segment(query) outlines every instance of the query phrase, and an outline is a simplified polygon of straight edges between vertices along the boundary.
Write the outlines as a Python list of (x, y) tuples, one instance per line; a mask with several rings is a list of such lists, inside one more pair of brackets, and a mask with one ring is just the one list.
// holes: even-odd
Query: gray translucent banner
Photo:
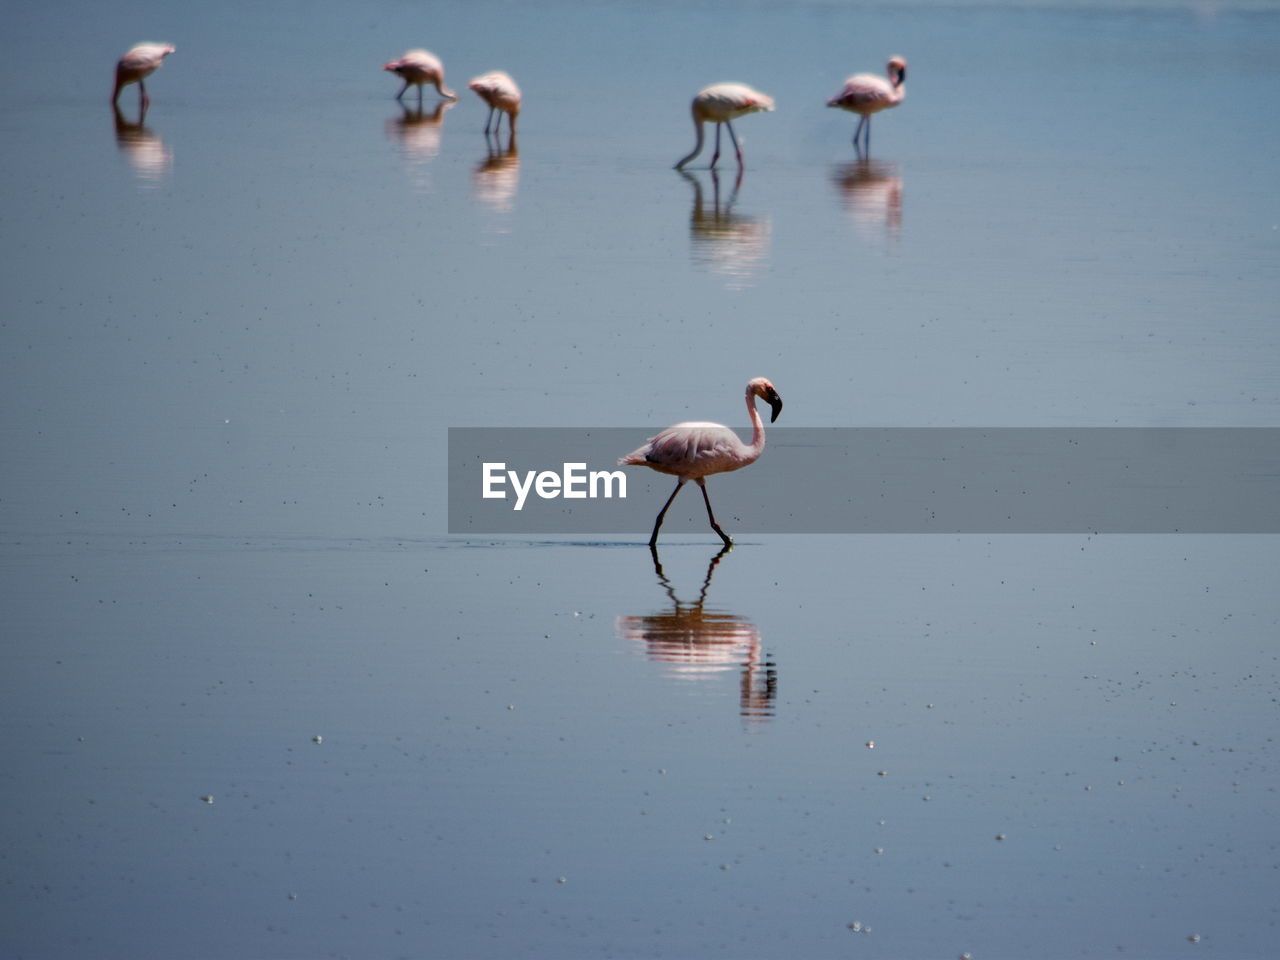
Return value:
[[(707, 488), (718, 519), (727, 533), (1280, 533), (1280, 428), (773, 428), (761, 459), (740, 471), (708, 477)], [(675, 487), (675, 478), (643, 467), (617, 467), (618, 458), (640, 447), (656, 430), (642, 428), (450, 428), (448, 453), (449, 533), (459, 534), (648, 534), (658, 510)], [(711, 533), (697, 485), (689, 483), (670, 508), (662, 533)]]

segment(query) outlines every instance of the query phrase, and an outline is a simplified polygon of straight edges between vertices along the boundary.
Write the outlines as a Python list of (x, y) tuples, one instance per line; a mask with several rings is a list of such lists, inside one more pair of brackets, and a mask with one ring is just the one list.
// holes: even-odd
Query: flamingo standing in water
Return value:
[(134, 46), (120, 58), (117, 64), (115, 82), (111, 104), (116, 104), (123, 88), (132, 83), (138, 83), (140, 94), (140, 109), (145, 112), (150, 102), (143, 80), (162, 65), (166, 56), (176, 51), (172, 45), (156, 43), (142, 43)]
[(847, 79), (841, 91), (826, 103), (828, 107), (840, 108), (861, 115), (853, 136), (853, 146), (858, 150), (859, 135), (863, 133), (863, 149), (869, 153), (870, 120), (873, 114), (900, 104), (905, 96), (904, 84), (907, 67), (906, 60), (898, 55), (889, 59), (887, 66), (888, 81), (871, 74), (856, 74)]
[(701, 152), (704, 142), (704, 123), (716, 123), (716, 141), (710, 167), (714, 168), (718, 159), (720, 150), (720, 126), (726, 126), (735, 149), (739, 168), (744, 167), (743, 154), (731, 124), (731, 120), (751, 113), (772, 111), (776, 107), (771, 97), (744, 84), (736, 83), (719, 83), (704, 88), (695, 95), (691, 106), (697, 137), (694, 150), (675, 165), (675, 169), (681, 169)]
[(484, 130), (485, 135), (489, 133), (490, 122), (497, 110), (498, 116), (494, 129), (495, 136), (499, 131), (502, 113), (506, 113), (508, 117), (510, 135), (514, 137), (516, 122), (521, 106), (521, 91), (510, 75), (502, 71), (493, 71), (474, 78), (468, 83), (469, 88), (478, 94), (490, 107)]
[(757, 377), (746, 384), (745, 399), (753, 427), (752, 443), (745, 445), (734, 431), (721, 424), (706, 422), (685, 422), (669, 427), (647, 441), (646, 445), (619, 460), (619, 465), (642, 465), (679, 478), (675, 489), (657, 516), (649, 543), (654, 548), (666, 512), (685, 483), (692, 478), (701, 488), (711, 526), (728, 547), (733, 541), (716, 522), (705, 486), (705, 476), (737, 470), (754, 462), (765, 448), (765, 430), (755, 404), (756, 396), (766, 401), (772, 408), (771, 422), (775, 422), (784, 404), (772, 384), (767, 378)]
[(418, 86), (418, 100), (422, 100), (422, 89), (425, 84), (431, 83), (443, 98), (455, 101), (459, 98), (456, 94), (444, 86), (444, 67), (439, 58), (427, 50), (421, 49), (408, 50), (401, 58), (384, 64), (383, 70), (397, 74), (405, 83), (397, 95), (397, 99), (402, 99), (403, 95), (412, 84)]

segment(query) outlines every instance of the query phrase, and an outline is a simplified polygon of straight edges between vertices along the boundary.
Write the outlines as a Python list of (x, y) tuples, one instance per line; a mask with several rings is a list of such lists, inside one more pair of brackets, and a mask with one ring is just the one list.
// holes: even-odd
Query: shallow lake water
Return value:
[[(645, 536), (450, 537), (445, 479), (449, 427), (635, 427), (635, 447), (657, 427), (692, 418), (746, 426), (742, 383), (768, 375), (787, 401), (779, 427), (1280, 427), (1279, 5), (1268, 3), (496, 3), (238, 3), (23, 6), (9, 14), (3, 46), (0, 405), (0, 726), (0, 954), (25, 958), (104, 957), (1271, 957), (1279, 930), (1280, 539), (1267, 535), (748, 535), (723, 554), (692, 490), (673, 506), (655, 563)], [(776, 97), (777, 111), (738, 120), (747, 166), (670, 168), (692, 145), (691, 94), (713, 80), (744, 80)], [(873, 121), (870, 155), (854, 157), (851, 116), (824, 108), (850, 72), (880, 72), (891, 53), (909, 59), (906, 101)], [(382, 64), (419, 45), (441, 54), (458, 104), (400, 102)], [(517, 143), (487, 140), (470, 76), (505, 68), (525, 91)], [(174, 43), (141, 124), (135, 86), (108, 107), (113, 60), (141, 39)], [(668, 478), (632, 475), (631, 495), (662, 505)], [(806, 494), (800, 485), (761, 492), (762, 510)], [(710, 482), (750, 486), (752, 470)]]

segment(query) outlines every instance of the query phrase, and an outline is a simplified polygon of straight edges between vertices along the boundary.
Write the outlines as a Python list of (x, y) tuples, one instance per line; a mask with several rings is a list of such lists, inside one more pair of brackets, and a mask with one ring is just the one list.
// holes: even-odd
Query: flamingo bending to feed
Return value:
[(745, 399), (753, 427), (752, 442), (748, 445), (743, 443), (734, 431), (721, 424), (706, 422), (685, 422), (669, 427), (647, 441), (646, 445), (619, 460), (619, 465), (642, 465), (679, 478), (675, 489), (657, 516), (649, 543), (651, 547), (655, 546), (665, 514), (684, 484), (692, 478), (701, 488), (711, 526), (728, 547), (732, 541), (715, 519), (705, 485), (705, 476), (737, 470), (754, 462), (765, 448), (765, 430), (755, 404), (756, 396), (766, 401), (772, 408), (771, 422), (775, 422), (784, 404), (772, 384), (767, 378), (757, 377), (746, 384)]
[(502, 71), (493, 71), (474, 78), (467, 86), (478, 94), (490, 107), (483, 133), (487, 133), (496, 110), (499, 114), (494, 129), (495, 136), (500, 127), (502, 113), (507, 113), (510, 134), (514, 136), (516, 123), (521, 106), (521, 91), (510, 75)]
[(742, 150), (735, 135), (730, 120), (756, 112), (767, 112), (775, 109), (774, 99), (744, 84), (736, 83), (719, 83), (704, 88), (695, 95), (691, 106), (697, 137), (694, 150), (675, 165), (675, 169), (680, 170), (701, 152), (704, 142), (704, 123), (716, 123), (716, 143), (709, 167), (714, 168), (718, 159), (720, 150), (720, 126), (726, 126), (736, 152), (739, 169), (744, 165)]
[(150, 102), (143, 80), (162, 65), (166, 56), (176, 51), (172, 45), (155, 43), (142, 43), (136, 45), (123, 55), (117, 63), (115, 83), (111, 103), (116, 104), (123, 88), (132, 83), (138, 83), (140, 94), (140, 108), (145, 111)]
[(857, 74), (848, 78), (840, 92), (828, 101), (827, 105), (861, 115), (854, 132), (853, 145), (857, 151), (859, 136), (864, 131), (863, 148), (869, 152), (870, 121), (873, 114), (900, 104), (905, 96), (904, 84), (907, 67), (906, 60), (898, 55), (889, 59), (887, 66), (888, 81), (871, 74)]
[(405, 83), (397, 95), (400, 100), (411, 85), (418, 86), (418, 99), (422, 100), (422, 89), (425, 84), (431, 83), (443, 98), (455, 101), (459, 98), (456, 94), (444, 86), (444, 67), (439, 58), (427, 50), (421, 49), (408, 50), (400, 59), (384, 64), (383, 70), (397, 74)]

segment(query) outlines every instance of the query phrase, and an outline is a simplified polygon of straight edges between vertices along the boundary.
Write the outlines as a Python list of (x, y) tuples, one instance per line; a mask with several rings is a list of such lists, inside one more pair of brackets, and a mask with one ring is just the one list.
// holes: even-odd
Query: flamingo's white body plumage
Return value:
[(753, 429), (751, 444), (744, 444), (734, 431), (722, 424), (707, 422), (683, 422), (667, 428), (648, 440), (644, 446), (619, 460), (619, 465), (641, 465), (679, 478), (675, 489), (658, 515), (649, 542), (654, 546), (667, 509), (687, 480), (694, 480), (702, 490), (711, 525), (727, 546), (733, 542), (715, 520), (705, 485), (705, 476), (737, 470), (754, 462), (763, 451), (765, 444), (764, 426), (755, 405), (756, 396), (764, 400), (772, 407), (771, 422), (775, 421), (782, 408), (782, 400), (770, 381), (763, 377), (751, 379), (746, 386), (745, 399)]

